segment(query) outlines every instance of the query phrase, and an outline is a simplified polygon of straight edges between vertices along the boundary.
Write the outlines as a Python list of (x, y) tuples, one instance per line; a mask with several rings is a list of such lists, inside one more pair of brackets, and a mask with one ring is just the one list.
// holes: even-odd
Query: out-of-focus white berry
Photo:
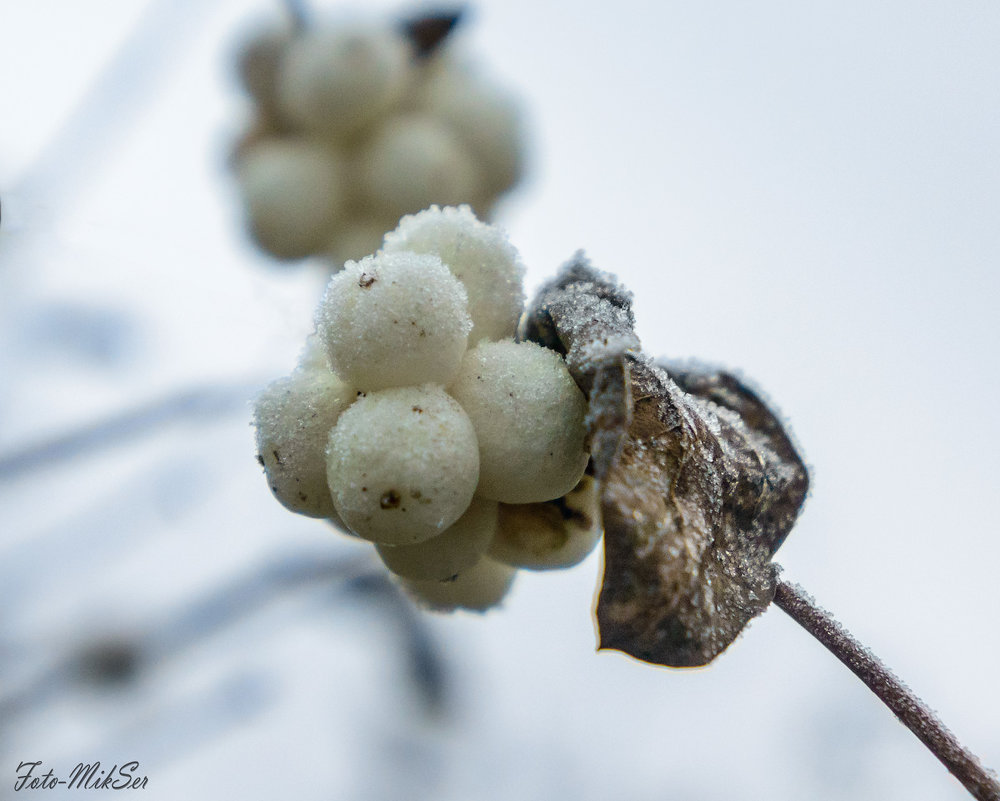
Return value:
[(342, 271), (332, 277), (316, 315), (317, 333), (326, 346), (333, 369), (347, 381), (364, 391), (427, 383), (447, 384), (455, 375), (466, 347), (471, 324), (467, 311), (467, 295), (461, 284), (435, 256), (411, 253), (379, 254), (348, 263)]
[(486, 552), (496, 531), (498, 515), (496, 502), (474, 498), (466, 512), (444, 532), (418, 544), (393, 546), (378, 543), (376, 548), (384, 564), (396, 575), (413, 579), (438, 581), (450, 579), (474, 565)]
[(469, 337), (470, 346), (482, 339), (499, 339), (513, 337), (524, 306), (523, 276), (525, 271), (517, 251), (500, 228), (479, 221), (468, 206), (440, 208), (436, 206), (403, 218), (396, 229), (385, 236), (384, 250), (388, 253), (406, 251), (436, 255), (465, 286), (469, 300), (469, 313), (474, 325)]
[(421, 98), (428, 113), (447, 123), (473, 156), (479, 169), (484, 197), (492, 200), (521, 180), (524, 160), (523, 145), (525, 138), (519, 107), (514, 98), (488, 82), (461, 63), (452, 63), (429, 74)]
[(327, 481), (326, 446), (329, 434), (342, 412), (354, 401), (356, 393), (329, 370), (301, 366), (289, 376), (272, 382), (256, 399), (254, 419), (259, 460), (265, 469), (270, 487), (280, 502), (290, 510), (312, 517), (336, 517)]
[(473, 160), (466, 148), (445, 123), (428, 115), (414, 113), (390, 118), (375, 133), (358, 157), (361, 161), (359, 173), (368, 204), (382, 208), (398, 216), (425, 208), (435, 203), (444, 205), (465, 202), (481, 194), (479, 176)]
[(411, 67), (411, 47), (399, 32), (388, 26), (354, 27), (327, 27), (317, 26), (297, 36), (289, 46), (282, 61), (279, 79), (279, 99), (282, 110), (289, 119), (320, 138), (348, 139), (388, 111), (407, 89)]
[(417, 580), (403, 579), (401, 583), (405, 590), (420, 604), (436, 611), (452, 611), (459, 608), (481, 612), (498, 605), (508, 592), (516, 574), (517, 569), (484, 557), (473, 566), (459, 574), (455, 579), (447, 581)]
[(277, 85), (281, 62), (294, 34), (288, 26), (272, 24), (265, 27), (261, 27), (246, 37), (239, 47), (237, 58), (237, 70), (240, 81), (257, 104), (258, 111), (268, 117), (278, 117)]
[(507, 503), (532, 503), (560, 497), (570, 491), (582, 477), (589, 457), (584, 448), (586, 402), (558, 353), (529, 342), (482, 342), (464, 356), (458, 375), (448, 390), (468, 414), (476, 431), (480, 450), (480, 482), (477, 495)]
[(250, 231), (260, 246), (280, 259), (299, 259), (314, 253), (326, 243), (343, 205), (342, 165), (336, 155), (327, 149), (303, 141), (283, 140), (267, 140), (257, 143), (240, 156), (238, 170)]
[(512, 566), (533, 569), (566, 568), (579, 563), (592, 551), (600, 539), (602, 531), (596, 481), (586, 474), (574, 489), (565, 496), (543, 503), (500, 505), (497, 532), (488, 552), (491, 557)]
[[(330, 219), (326, 202), (316, 202), (314, 187), (321, 178), (306, 179), (305, 194), (285, 204), (281, 199), (296, 196), (291, 178), (271, 176), (262, 166), (251, 162), (249, 186), (243, 187), (252, 230), (262, 248), (285, 260), (319, 255), (336, 271), (347, 261), (372, 254), (401, 217), (431, 206), (465, 203), (487, 215), (501, 195), (521, 177), (523, 134), (515, 103), (453, 56), (448, 35), (453, 17), (433, 14), (403, 22), (368, 22), (312, 23), (303, 29), (274, 25), (247, 38), (239, 53), (240, 77), (254, 100), (252, 123), (234, 145), (230, 163), (238, 169), (261, 144), (290, 137), (323, 148), (344, 167), (338, 181), (337, 213)], [(474, 339), (509, 336), (506, 305), (501, 304), (496, 313), (505, 319), (503, 325), (478, 324)], [(316, 227), (307, 223), (315, 217), (325, 218), (322, 241), (315, 241)]]
[(364, 210), (354, 216), (343, 219), (332, 237), (327, 253), (333, 264), (341, 266), (350, 261), (357, 261), (381, 249), (386, 231), (391, 229), (395, 223), (388, 215), (375, 213)]
[(478, 447), (472, 425), (462, 408), (438, 386), (387, 389), (361, 397), (341, 415), (328, 440), (327, 477), (335, 508), (344, 522), (362, 538), (392, 545), (419, 543), (443, 532), (465, 513), (472, 499), (479, 475)]

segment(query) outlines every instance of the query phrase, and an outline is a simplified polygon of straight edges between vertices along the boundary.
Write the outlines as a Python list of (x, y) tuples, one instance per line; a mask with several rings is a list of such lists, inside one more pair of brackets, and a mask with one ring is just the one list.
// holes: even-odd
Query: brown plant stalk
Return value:
[(876, 657), (797, 585), (779, 579), (773, 602), (813, 636), (855, 674), (979, 801), (1000, 801), (1000, 783), (995, 774), (987, 770), (971, 752), (965, 748), (923, 701), (919, 698)]
[(809, 474), (796, 446), (775, 410), (741, 378), (719, 368), (654, 361), (644, 354), (635, 333), (630, 294), (611, 275), (597, 271), (578, 253), (553, 280), (541, 288), (522, 324), (520, 335), (564, 354), (571, 373), (589, 401), (588, 431), (594, 477), (601, 483), (605, 568), (597, 610), (600, 647), (620, 650), (649, 663), (679, 667), (707, 665), (731, 644), (750, 620), (774, 602), (816, 638), (865, 683), (979, 801), (1000, 801), (1000, 784), (921, 701), (874, 656), (796, 586), (781, 580), (772, 558), (794, 525), (808, 491)]

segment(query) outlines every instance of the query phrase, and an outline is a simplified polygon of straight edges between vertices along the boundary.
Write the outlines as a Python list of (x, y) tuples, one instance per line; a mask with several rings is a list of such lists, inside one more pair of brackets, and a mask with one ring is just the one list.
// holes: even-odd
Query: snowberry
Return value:
[(310, 365), (297, 368), (290, 376), (273, 381), (256, 399), (254, 413), (258, 458), (266, 472), (270, 487), (280, 502), (292, 511), (312, 517), (332, 517), (336, 515), (327, 482), (326, 444), (329, 434), (342, 412), (355, 399), (356, 393), (327, 369)]
[(328, 356), (324, 345), (321, 339), (314, 333), (307, 336), (305, 344), (299, 356), (298, 365), (298, 369), (331, 370)]
[(434, 71), (428, 78), (421, 99), (428, 113), (447, 123), (475, 158), (483, 185), (484, 197), (492, 199), (518, 182), (521, 176), (524, 158), (523, 149), (524, 136), (519, 108), (514, 98), (479, 77), (469, 64), (451, 63)]
[(288, 118), (313, 135), (338, 140), (350, 138), (385, 112), (401, 98), (408, 84), (411, 66), (411, 47), (401, 33), (387, 26), (356, 27), (316, 26), (304, 32), (290, 43), (281, 64), (278, 91), (281, 108)]
[(584, 447), (586, 402), (558, 353), (525, 341), (482, 342), (464, 356), (458, 375), (448, 390), (469, 416), (475, 429), (480, 448), (480, 482), (477, 492), (479, 496), (507, 503), (529, 503), (550, 500), (568, 493), (581, 479), (589, 457)]
[(327, 478), (336, 512), (355, 533), (366, 539), (392, 545), (414, 544), (442, 533), (465, 513), (472, 499), (479, 475), (479, 458), (475, 432), (464, 410), (438, 386), (394, 388), (362, 396), (340, 416), (328, 439)]
[[(401, 217), (432, 205), (467, 203), (485, 215), (520, 177), (524, 136), (515, 104), (449, 53), (450, 46), (433, 13), (426, 19), (374, 24), (312, 21), (300, 28), (272, 24), (245, 39), (237, 57), (240, 78), (254, 104), (248, 126), (234, 144), (230, 161), (241, 175), (250, 228), (260, 247), (280, 259), (296, 259), (318, 254), (334, 268), (374, 252)], [(260, 155), (265, 147), (299, 144), (321, 150), (338, 166), (331, 186), (328, 167), (299, 162), (292, 166)], [(496, 311), (503, 325), (478, 323), (474, 340), (510, 336), (506, 301)]]
[(339, 267), (350, 261), (356, 261), (375, 252), (381, 248), (386, 231), (391, 229), (396, 223), (395, 219), (390, 220), (388, 215), (374, 211), (366, 211), (365, 213), (343, 219), (332, 234), (326, 254), (330, 261)]
[(525, 270), (517, 251), (500, 228), (479, 221), (468, 206), (439, 208), (435, 206), (415, 214), (404, 217), (395, 231), (385, 235), (384, 252), (409, 251), (436, 255), (464, 285), (469, 299), (469, 313), (474, 325), (469, 337), (470, 346), (482, 339), (499, 339), (513, 337), (524, 305), (523, 278)]
[(414, 579), (439, 581), (450, 579), (475, 564), (487, 552), (497, 527), (498, 511), (496, 502), (474, 498), (466, 512), (444, 532), (418, 544), (393, 546), (381, 544), (376, 545), (379, 555), (386, 566), (398, 576)]
[(361, 180), (367, 202), (394, 214), (397, 219), (405, 213), (424, 208), (434, 203), (451, 204), (466, 201), (480, 195), (480, 181), (473, 159), (461, 142), (447, 125), (428, 115), (416, 113), (391, 117), (374, 134), (361, 155)]
[(436, 257), (411, 253), (379, 254), (349, 264), (332, 278), (316, 315), (317, 333), (326, 346), (333, 369), (347, 381), (364, 391), (429, 382), (445, 384), (455, 375), (465, 349), (471, 324), (467, 312), (467, 295), (461, 284)]
[(592, 551), (600, 539), (602, 531), (596, 482), (586, 474), (574, 489), (565, 496), (543, 503), (500, 505), (496, 535), (489, 549), (489, 556), (512, 566), (533, 569), (566, 568), (579, 563)]
[(283, 259), (298, 259), (310, 255), (326, 243), (330, 229), (341, 212), (343, 203), (342, 165), (338, 158), (328, 150), (304, 141), (270, 139), (259, 141), (240, 155), (238, 170), (250, 230), (259, 245), (273, 255)]
[(505, 597), (516, 575), (516, 569), (485, 557), (450, 581), (416, 580), (402, 579), (402, 586), (418, 603), (439, 611), (450, 611), (460, 608), (476, 611), (484, 611), (498, 604)]
[(278, 79), (281, 62), (288, 47), (293, 38), (293, 33), (289, 26), (271, 25), (258, 29), (245, 39), (238, 51), (237, 60), (237, 71), (240, 81), (255, 101), (258, 111), (268, 118), (276, 118), (280, 116), (278, 110)]

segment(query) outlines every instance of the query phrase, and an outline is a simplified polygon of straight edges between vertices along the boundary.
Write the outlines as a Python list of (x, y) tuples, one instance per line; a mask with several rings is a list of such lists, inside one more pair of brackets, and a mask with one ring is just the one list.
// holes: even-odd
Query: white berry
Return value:
[(512, 566), (539, 570), (570, 567), (582, 561), (594, 548), (600, 539), (602, 532), (599, 502), (596, 482), (586, 474), (574, 490), (564, 496), (547, 502), (515, 505), (500, 504), (496, 537), (488, 550), (491, 557)]
[(503, 341), (481, 343), (464, 356), (458, 375), (448, 390), (467, 412), (475, 428), (480, 450), (480, 483), (477, 495), (507, 503), (529, 503), (550, 500), (567, 494), (582, 477), (589, 457), (584, 447), (586, 402), (558, 354), (534, 343)]
[(473, 566), (487, 551), (497, 528), (498, 506), (497, 502), (474, 498), (466, 512), (444, 532), (418, 544), (393, 546), (382, 544), (376, 546), (379, 555), (389, 570), (401, 577), (423, 580), (447, 580)]
[(516, 574), (515, 568), (485, 557), (450, 581), (415, 580), (405, 579), (400, 582), (414, 600), (424, 606), (437, 611), (452, 611), (459, 608), (481, 612), (497, 605), (507, 594)]
[(465, 513), (472, 499), (479, 476), (478, 446), (472, 425), (462, 408), (438, 386), (387, 389), (361, 397), (341, 415), (328, 440), (327, 478), (335, 508), (344, 522), (360, 537), (396, 546), (422, 542), (443, 532)]
[(327, 482), (326, 444), (330, 432), (336, 424), (341, 413), (355, 399), (356, 393), (327, 369), (310, 366), (297, 369), (289, 376), (273, 382), (256, 398), (254, 419), (259, 459), (265, 469), (270, 487), (280, 502), (291, 510), (308, 516), (330, 518), (336, 515)]
[(349, 261), (356, 261), (374, 253), (381, 248), (386, 231), (393, 227), (395, 220), (390, 221), (386, 214), (370, 210), (362, 210), (349, 218), (343, 219), (332, 237), (326, 254), (336, 269), (340, 269)]
[(386, 121), (374, 135), (360, 156), (359, 176), (366, 203), (396, 215), (396, 220), (403, 214), (425, 208), (432, 204), (451, 204), (464, 202), (479, 195), (481, 182), (472, 157), (465, 146), (445, 123), (428, 115), (415, 113), (396, 116)]
[(289, 46), (282, 61), (278, 87), (279, 99), (283, 112), (294, 122), (316, 136), (343, 139), (351, 137), (390, 109), (403, 95), (410, 77), (411, 61), (410, 47), (401, 34), (389, 27), (324, 27), (318, 26), (297, 37)]
[(300, 259), (312, 254), (325, 245), (343, 207), (344, 193), (341, 162), (330, 150), (303, 141), (291, 140), (262, 140), (240, 155), (238, 169), (250, 231), (260, 246), (280, 259)]
[(482, 339), (492, 340), (513, 337), (524, 306), (523, 278), (525, 270), (517, 251), (500, 228), (480, 222), (468, 206), (439, 208), (435, 206), (414, 215), (403, 217), (395, 231), (385, 236), (384, 252), (411, 251), (436, 255), (465, 286), (469, 300), (469, 313), (474, 325), (469, 339), (470, 346)]
[(519, 108), (514, 98), (482, 79), (467, 64), (453, 63), (446, 69), (438, 69), (430, 76), (422, 98), (429, 113), (446, 122), (472, 153), (479, 168), (485, 196), (493, 199), (520, 180), (524, 162), (523, 145), (525, 137)]
[(379, 254), (349, 264), (332, 278), (316, 315), (317, 334), (326, 346), (333, 369), (347, 381), (364, 391), (429, 382), (446, 384), (454, 377), (464, 353), (471, 324), (467, 311), (467, 295), (461, 284), (436, 257), (411, 253)]
[(272, 24), (265, 27), (261, 27), (245, 38), (239, 49), (237, 59), (237, 71), (241, 82), (257, 104), (258, 111), (269, 117), (278, 116), (277, 84), (282, 60), (293, 38), (293, 33), (289, 27)]

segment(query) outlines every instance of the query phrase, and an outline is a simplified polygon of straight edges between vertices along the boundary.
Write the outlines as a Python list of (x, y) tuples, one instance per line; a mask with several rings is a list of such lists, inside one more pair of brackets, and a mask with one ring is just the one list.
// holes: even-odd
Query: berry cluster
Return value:
[(518, 108), (510, 97), (482, 78), (454, 53), (446, 37), (450, 24), (428, 35), (428, 24), (441, 19), (432, 17), (394, 25), (348, 22), (267, 28), (245, 42), (239, 54), (239, 75), (254, 104), (254, 120), (235, 148), (233, 163), (243, 198), (248, 229), (260, 247), (278, 259), (293, 260), (316, 255), (330, 260), (335, 267), (373, 252), (401, 216), (435, 205), (467, 203), (486, 216), (500, 195), (516, 184), (521, 172), (523, 136)]
[(594, 483), (584, 472), (588, 462), (584, 424), (587, 403), (557, 352), (514, 338), (523, 306), (522, 264), (503, 232), (478, 220), (469, 207), (433, 208), (402, 220), (375, 254), (351, 263), (332, 277), (316, 315), (316, 329), (295, 372), (267, 386), (255, 404), (258, 456), (277, 499), (294, 512), (326, 519), (375, 545), (380, 558), (413, 595), (434, 607), (485, 609), (502, 599), (518, 567), (541, 569), (575, 565), (591, 551), (600, 537)]

